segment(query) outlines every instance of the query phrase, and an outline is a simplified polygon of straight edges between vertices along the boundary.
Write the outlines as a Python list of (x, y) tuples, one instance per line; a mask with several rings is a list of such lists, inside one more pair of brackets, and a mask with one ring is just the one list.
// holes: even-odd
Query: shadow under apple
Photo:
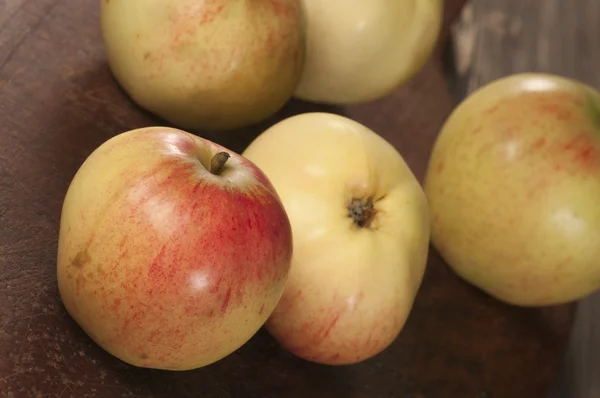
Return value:
[(220, 131), (203, 130), (190, 132), (215, 142), (237, 153), (242, 153), (249, 144), (259, 135), (264, 131), (275, 124), (289, 117), (303, 113), (318, 112), (325, 112), (343, 115), (344, 113), (343, 108), (336, 106), (308, 102), (299, 100), (295, 98), (290, 98), (281, 109), (266, 119), (258, 123), (240, 128)]
[(177, 128), (181, 129), (219, 144), (237, 153), (242, 153), (249, 144), (259, 135), (264, 131), (275, 124), (289, 117), (303, 113), (316, 112), (325, 112), (343, 115), (344, 111), (342, 107), (333, 105), (316, 103), (300, 100), (292, 96), (283, 104), (279, 110), (263, 120), (259, 122), (237, 128), (220, 130), (204, 129), (186, 129), (170, 122), (136, 103), (129, 94), (119, 83), (115, 78), (110, 71), (109, 67), (106, 63), (103, 68), (105, 73), (109, 74), (110, 81), (123, 101), (127, 103), (127, 108), (133, 108), (141, 115), (143, 115), (146, 122), (139, 126), (131, 126), (126, 130), (151, 125), (157, 125)]

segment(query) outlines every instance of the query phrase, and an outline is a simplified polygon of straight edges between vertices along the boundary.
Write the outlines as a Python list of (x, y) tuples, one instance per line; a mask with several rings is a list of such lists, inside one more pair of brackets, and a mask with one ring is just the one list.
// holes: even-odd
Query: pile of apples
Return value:
[(135, 366), (174, 370), (194, 369), (214, 363), (239, 349), (263, 326), (289, 353), (319, 364), (340, 365), (364, 361), (387, 349), (402, 331), (421, 285), (431, 242), (454, 271), (466, 281), (508, 304), (538, 306), (563, 303), (581, 298), (600, 287), (600, 93), (578, 82), (551, 75), (523, 74), (500, 79), (472, 94), (448, 118), (433, 147), (425, 180), (421, 186), (399, 152), (373, 130), (346, 117), (327, 113), (307, 113), (289, 117), (267, 128), (240, 154), (188, 131), (207, 128), (225, 129), (251, 124), (275, 112), (292, 95), (317, 102), (344, 103), (368, 101), (385, 95), (415, 73), (433, 47), (442, 16), (440, 0), (355, 0), (342, 2), (318, 0), (177, 0), (102, 0), (102, 26), (112, 71), (134, 100), (179, 127), (136, 128), (109, 139), (88, 156), (73, 178), (63, 203), (58, 246), (58, 285), (67, 312), (99, 346), (120, 359)]

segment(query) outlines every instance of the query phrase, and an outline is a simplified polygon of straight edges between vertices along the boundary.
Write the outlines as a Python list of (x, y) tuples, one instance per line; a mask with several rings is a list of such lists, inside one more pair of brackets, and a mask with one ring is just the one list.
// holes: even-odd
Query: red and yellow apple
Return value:
[(292, 226), (294, 251), (288, 282), (281, 300), (267, 322), (266, 328), (282, 346), (297, 356), (318, 363), (336, 365), (356, 363), (370, 358), (386, 349), (400, 333), (411, 310), (425, 270), (429, 243), (429, 220), (425, 196), (420, 185), (400, 154), (387, 141), (365, 126), (345, 117), (327, 113), (305, 113), (285, 119), (266, 130), (252, 142), (242, 155), (257, 165), (267, 176), (279, 194)]
[(307, 41), (306, 60), (301, 79), (295, 92), (296, 97), (308, 101), (337, 104), (347, 104), (371, 101), (385, 96), (414, 76), (431, 56), (436, 45), (443, 21), (443, 0), (303, 0), (306, 16), (306, 33)]
[(173, 370), (186, 370), (210, 364), (226, 356), (241, 346), (261, 328), (282, 295), (291, 261), (292, 249), (291, 226), (277, 193), (263, 173), (246, 159), (212, 142), (180, 130), (161, 127), (151, 127), (124, 132), (106, 141), (88, 157), (74, 176), (65, 197), (60, 223), (57, 270), (60, 293), (67, 311), (89, 336), (105, 350), (124, 361), (137, 366)]
[(284, 105), (292, 95), (301, 75), (305, 54), (304, 16), (301, 0), (101, 0), (100, 14), (101, 30), (109, 65), (117, 81), (138, 105), (180, 128), (190, 131), (231, 129), (256, 123), (272, 115)]
[(511, 75), (492, 82), (472, 94), (459, 105), (445, 123), (433, 148), (424, 185), (432, 219), (432, 241), (452, 269), (464, 279), (496, 298), (511, 304), (523, 306), (541, 306), (565, 303), (581, 298), (600, 288), (600, 93), (581, 82), (554, 75), (531, 73)]

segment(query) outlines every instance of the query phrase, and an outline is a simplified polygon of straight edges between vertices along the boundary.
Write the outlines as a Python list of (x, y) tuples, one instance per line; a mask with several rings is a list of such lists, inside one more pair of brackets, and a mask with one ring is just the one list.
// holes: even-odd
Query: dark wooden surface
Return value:
[[(542, 0), (534, 1), (512, 0), (472, 0), (465, 8), (460, 19), (454, 25), (453, 33), (458, 79), (455, 87), (457, 96), (464, 96), (488, 82), (511, 73), (535, 71), (553, 73), (576, 79), (600, 89), (600, 47), (597, 42), (600, 37), (600, 2), (596, 0)], [(600, 292), (578, 302), (577, 314), (570, 342), (552, 393), (552, 398), (600, 398), (600, 296)]]
[[(60, 302), (55, 280), (57, 234), (62, 200), (71, 178), (83, 160), (106, 139), (128, 129), (163, 123), (136, 108), (116, 85), (107, 69), (99, 34), (97, 4), (94, 0), (0, 0), (0, 397), (8, 397), (307, 397), (377, 397), (452, 398), (544, 397), (555, 377), (569, 335), (573, 312), (573, 306), (542, 309), (521, 309), (501, 304), (456, 278), (432, 249), (425, 279), (406, 327), (392, 347), (374, 359), (349, 367), (324, 367), (301, 361), (284, 352), (263, 330), (237, 352), (208, 368), (178, 373), (139, 369), (123, 364), (100, 349), (69, 319)], [(326, 108), (292, 101), (282, 112), (259, 126), (234, 132), (203, 135), (240, 152), (257, 133), (280, 118), (309, 110), (324, 110), (344, 114), (374, 129), (396, 146), (420, 179), (423, 175), (429, 151), (438, 130), (455, 104), (436, 56), (415, 79), (386, 98), (368, 105), (339, 108)], [(447, 0), (447, 22), (454, 17), (464, 1)]]

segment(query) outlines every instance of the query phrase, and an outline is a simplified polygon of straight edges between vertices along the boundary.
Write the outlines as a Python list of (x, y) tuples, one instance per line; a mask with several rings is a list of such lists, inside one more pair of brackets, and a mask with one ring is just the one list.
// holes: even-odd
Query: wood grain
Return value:
[[(97, 0), (3, 0), (0, 30), (0, 299), (0, 397), (97, 397), (219, 397), (304, 398), (311, 394), (318, 397), (486, 398), (544, 397), (554, 378), (569, 335), (573, 314), (571, 306), (540, 309), (523, 309), (504, 305), (458, 279), (432, 249), (424, 282), (404, 331), (386, 352), (360, 365), (345, 367), (322, 367), (294, 358), (279, 347), (263, 329), (237, 352), (209, 367), (188, 372), (162, 372), (130, 367), (98, 348), (66, 314), (58, 294), (56, 283), (56, 246), (62, 201), (74, 173), (89, 154), (107, 139), (127, 129), (166, 123), (138, 109), (120, 89), (108, 70), (99, 32)], [(292, 100), (281, 112), (259, 125), (224, 133), (201, 132), (205, 136), (239, 152), (266, 127), (289, 115), (316, 110), (335, 112), (353, 118), (378, 132), (398, 149), (418, 177), (422, 179), (432, 142), (455, 104), (436, 55), (412, 81), (377, 102), (351, 107), (324, 107)], [(446, 23), (450, 22), (464, 0), (446, 0)], [(448, 24), (440, 44), (446, 40)]]
[[(547, 72), (577, 79), (600, 89), (600, 48), (597, 43), (600, 36), (600, 3), (596, 0), (529, 0), (473, 0), (463, 9), (460, 19), (453, 28), (454, 64), (457, 76), (454, 86), (457, 97), (462, 98), (477, 88), (493, 80), (509, 74), (520, 72)], [(552, 396), (556, 398), (595, 398), (600, 396), (600, 341), (600, 292), (579, 303), (574, 330), (560, 375), (556, 382)]]

